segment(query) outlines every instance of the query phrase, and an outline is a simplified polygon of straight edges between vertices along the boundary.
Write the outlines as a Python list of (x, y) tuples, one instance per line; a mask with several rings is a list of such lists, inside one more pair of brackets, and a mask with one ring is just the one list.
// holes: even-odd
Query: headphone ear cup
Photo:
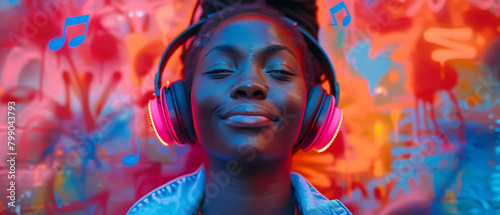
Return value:
[(332, 95), (328, 95), (330, 103), (330, 105), (323, 107), (329, 107), (323, 109), (327, 112), (325, 118), (322, 123), (318, 133), (309, 147), (303, 150), (307, 150), (312, 149), (317, 152), (322, 152), (329, 148), (335, 139), (340, 129), (343, 118), (343, 113), (340, 108), (335, 106), (335, 97)]
[(184, 87), (183, 80), (179, 80), (170, 86), (171, 90), (171, 94), (170, 98), (175, 111), (175, 119), (171, 114), (172, 120), (172, 124), (174, 125), (174, 129), (181, 144), (190, 143), (196, 139), (196, 135), (194, 127), (192, 114), (191, 107), (190, 97)]
[(164, 91), (168, 91), (168, 89), (162, 88), (160, 91), (160, 95), (158, 95), (153, 99), (149, 101), (148, 106), (148, 111), (151, 124), (156, 135), (159, 140), (163, 145), (168, 146), (172, 145), (174, 142), (174, 138), (171, 131), (172, 123), (169, 121), (170, 117), (168, 117), (168, 111), (165, 111), (164, 107), (166, 104), (164, 95), (165, 95)]
[(299, 134), (297, 144), (293, 148), (302, 148), (299, 146), (304, 145), (304, 143), (307, 135), (306, 134), (310, 133), (311, 129), (313, 129), (314, 124), (317, 119), (317, 115), (318, 111), (321, 107), (324, 98), (324, 89), (320, 86), (316, 85), (313, 86), (308, 94), (306, 104), (306, 109), (304, 115), (302, 125)]
[(181, 145), (188, 143), (197, 138), (196, 137), (192, 120), (190, 101), (184, 88), (181, 80), (174, 83), (169, 87), (161, 89), (160, 94), (155, 100), (151, 100), (148, 107), (151, 121), (155, 132), (161, 143), (168, 146), (174, 143)]
[(300, 139), (296, 147), (308, 151), (312, 149), (318, 152), (323, 152), (330, 146), (340, 129), (341, 123), (343, 118), (343, 114), (341, 109), (335, 106), (335, 97), (326, 93), (322, 87), (316, 84), (311, 91), (306, 106), (306, 112), (304, 115), (303, 126), (299, 135)]

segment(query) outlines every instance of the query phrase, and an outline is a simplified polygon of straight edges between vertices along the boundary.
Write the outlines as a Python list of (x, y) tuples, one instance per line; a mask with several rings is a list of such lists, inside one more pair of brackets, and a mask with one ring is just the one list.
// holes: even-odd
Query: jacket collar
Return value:
[[(159, 187), (147, 194), (139, 200), (131, 207), (127, 213), (131, 215), (136, 214), (197, 214), (204, 194), (205, 186), (205, 170), (203, 164), (198, 170), (193, 173), (181, 176)], [(316, 190), (301, 174), (291, 172), (291, 180), (292, 192), (298, 204), (298, 209), (301, 215), (320, 214), (347, 215), (352, 215), (346, 207), (339, 200), (329, 200)]]

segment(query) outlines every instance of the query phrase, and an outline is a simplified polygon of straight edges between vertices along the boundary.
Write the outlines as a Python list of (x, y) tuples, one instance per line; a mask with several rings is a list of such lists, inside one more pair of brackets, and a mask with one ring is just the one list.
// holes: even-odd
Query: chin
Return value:
[(295, 142), (294, 136), (289, 134), (292, 130), (298, 132), (298, 126), (294, 127), (288, 126), (284, 129), (277, 131), (276, 127), (280, 124), (271, 126), (258, 128), (243, 128), (230, 126), (219, 121), (213, 126), (205, 126), (209, 129), (198, 133), (200, 138), (199, 141), (211, 159), (215, 159), (223, 161), (237, 160), (242, 165), (258, 165), (275, 161), (287, 159), (291, 154), (292, 148)]
[[(261, 136), (257, 136), (249, 137), (248, 136), (244, 138), (237, 138), (243, 141), (234, 141), (238, 139), (232, 139), (228, 144), (228, 148), (232, 149), (224, 156), (229, 160), (234, 160), (238, 161), (242, 165), (247, 165), (251, 166), (256, 165), (267, 164), (274, 161), (286, 159), (291, 152), (292, 144), (287, 144), (285, 145), (283, 141), (278, 141), (273, 139), (267, 140)], [(290, 147), (286, 146), (290, 145)]]

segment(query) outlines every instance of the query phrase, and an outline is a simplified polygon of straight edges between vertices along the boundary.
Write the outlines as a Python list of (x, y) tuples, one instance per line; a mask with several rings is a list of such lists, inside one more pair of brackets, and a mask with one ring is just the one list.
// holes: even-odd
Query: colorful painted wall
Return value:
[[(318, 0), (319, 41), (333, 62), (341, 88), (340, 105), (346, 114), (343, 128), (333, 147), (321, 154), (300, 152), (294, 155), (293, 170), (302, 174), (327, 197), (341, 200), (355, 214), (405, 214), (409, 211), (427, 214), (500, 214), (500, 0)], [(1, 194), (0, 213), (35, 214), (124, 214), (136, 200), (154, 188), (180, 175), (194, 171), (203, 160), (203, 153), (199, 146), (163, 146), (156, 138), (148, 120), (146, 105), (154, 90), (153, 81), (162, 52), (175, 37), (188, 26), (195, 0), (129, 0), (2, 0), (0, 4), (0, 158)], [(182, 78), (181, 65), (178, 60), (168, 64), (165, 79), (171, 82)], [(52, 39), (62, 36), (65, 19), (69, 17), (77, 17), (69, 20), (63, 45)], [(15, 200), (9, 199), (11, 184), (10, 175), (15, 175)], [(15, 157), (14, 173), (8, 159)], [(137, 154), (139, 158), (137, 164), (131, 155)], [(15, 207), (8, 207), (11, 201), (15, 201)]]

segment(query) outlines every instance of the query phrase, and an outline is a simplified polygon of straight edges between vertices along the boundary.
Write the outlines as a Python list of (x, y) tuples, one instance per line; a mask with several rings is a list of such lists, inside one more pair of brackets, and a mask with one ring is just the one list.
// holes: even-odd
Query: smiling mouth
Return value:
[(234, 115), (224, 119), (223, 119), (228, 125), (236, 127), (253, 128), (262, 127), (266, 127), (271, 126), (274, 122), (267, 117), (266, 116), (256, 115)]
[(259, 128), (271, 126), (279, 120), (279, 117), (276, 110), (271, 107), (267, 108), (261, 105), (253, 103), (243, 103), (238, 105), (231, 108), (226, 109), (222, 109), (219, 115), (225, 124), (233, 127), (248, 128)]

